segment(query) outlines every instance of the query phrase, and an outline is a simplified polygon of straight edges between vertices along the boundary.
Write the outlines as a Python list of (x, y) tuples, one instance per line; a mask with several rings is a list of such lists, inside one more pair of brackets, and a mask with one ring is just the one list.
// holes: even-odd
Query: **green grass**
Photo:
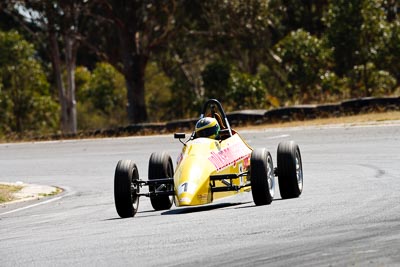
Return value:
[(56, 188), (56, 190), (48, 194), (44, 194), (42, 193), (38, 195), (41, 197), (48, 197), (56, 195), (62, 192), (63, 190), (59, 188)]
[(0, 184), (0, 203), (2, 203), (14, 200), (13, 193), (15, 193), (22, 189), (24, 187), (20, 186), (8, 185)]

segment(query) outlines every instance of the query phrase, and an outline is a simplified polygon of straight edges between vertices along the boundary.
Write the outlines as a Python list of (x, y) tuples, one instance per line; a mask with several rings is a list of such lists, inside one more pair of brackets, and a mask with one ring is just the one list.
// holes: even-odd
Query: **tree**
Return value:
[(45, 74), (40, 64), (34, 57), (35, 51), (32, 45), (25, 40), (16, 32), (0, 32), (0, 132), (12, 132), (23, 133), (27, 131), (32, 131), (51, 132), (55, 130), (58, 120), (57, 112), (57, 107), (50, 94), (49, 87)]
[[(171, 98), (172, 96), (170, 88), (172, 83), (170, 79), (166, 76), (158, 66), (156, 62), (150, 62), (146, 68), (145, 80), (146, 92), (145, 91), (146, 102), (149, 119), (151, 121), (163, 121), (173, 119), (173, 117), (171, 113), (167, 111), (171, 104), (172, 100)], [(176, 101), (176, 99), (173, 100)]]
[(280, 36), (286, 36), (289, 32), (294, 31), (301, 29), (308, 32), (313, 35), (319, 37), (324, 33), (326, 27), (323, 22), (323, 17), (328, 7), (329, 0), (317, 0), (319, 1), (311, 0), (273, 0), (273, 5), (277, 5), (276, 11), (276, 15), (280, 21), (280, 28), (282, 35)]
[(380, 2), (383, 10), (384, 16), (380, 16), (381, 22), (374, 26), (382, 28), (382, 42), (379, 48), (375, 62), (376, 67), (382, 70), (386, 70), (397, 79), (397, 86), (400, 81), (400, 2), (393, 0), (386, 1)]
[[(44, 1), (28, 0), (7, 0), (5, 4), (9, 14), (13, 16), (18, 21), (32, 34), (33, 38), (39, 39), (39, 42), (46, 46), (52, 66), (55, 82), (58, 89), (61, 109), (61, 129), (63, 133), (76, 133), (77, 129), (75, 92), (75, 78), (76, 56), (80, 38), (80, 29), (84, 21), (86, 8), (93, 2), (82, 0), (48, 0)], [(62, 76), (64, 65), (66, 73), (66, 87), (64, 83)]]
[(352, 69), (354, 65), (357, 65), (357, 54), (360, 48), (359, 43), (361, 32), (361, 27), (363, 20), (361, 13), (362, 9), (362, 2), (365, 0), (340, 0), (336, 1), (331, 1), (327, 15), (325, 19), (327, 27), (326, 35), (330, 46), (334, 48), (333, 55), (335, 63), (334, 71), (340, 76), (343, 76)]
[(400, 14), (395, 21), (394, 19), (388, 27), (388, 31), (384, 36), (384, 46), (382, 47), (377, 59), (376, 64), (380, 69), (389, 71), (397, 80), (399, 84), (400, 80)]
[(194, 31), (192, 35), (207, 35), (210, 49), (216, 52), (226, 60), (235, 63), (241, 71), (255, 75), (261, 62), (268, 62), (275, 65), (276, 61), (272, 52), (272, 48), (277, 39), (278, 32), (278, 28), (275, 22), (274, 11), (274, 6), (268, 1), (233, 0), (235, 1), (218, 1), (204, 2), (203, 15), (208, 24), (208, 28), (206, 32), (198, 32)]
[(229, 88), (227, 94), (228, 102), (234, 110), (249, 109), (261, 109), (267, 107), (267, 90), (265, 86), (259, 77), (255, 76), (245, 73), (234, 71), (232, 71), (229, 81)]
[(151, 54), (167, 41), (173, 31), (175, 23), (174, 16), (176, 9), (176, 1), (157, 1), (153, 0), (131, 1), (123, 1), (99, 0), (92, 13), (96, 18), (95, 25), (92, 25), (92, 34), (88, 44), (101, 58), (109, 62), (119, 71), (124, 75), (126, 81), (128, 104), (128, 116), (131, 123), (145, 122), (148, 118), (145, 99), (145, 70)]
[(229, 83), (231, 72), (231, 66), (225, 62), (221, 61), (217, 61), (211, 63), (207, 65), (202, 73), (202, 77), (204, 85), (206, 98), (217, 98), (221, 101), (225, 103), (226, 95), (229, 89)]
[[(390, 68), (385, 60), (390, 60), (391, 56), (387, 57), (387, 51), (392, 51), (395, 56), (397, 52), (396, 49), (392, 50), (394, 44), (396, 47), (396, 28), (394, 22), (392, 26), (387, 22), (394, 19), (387, 17), (389, 13), (385, 11), (385, 6), (386, 2), (382, 0), (358, 0), (344, 1), (340, 0), (331, 2), (326, 20), (327, 26), (327, 38), (329, 43), (334, 50), (333, 54), (335, 61), (335, 72), (342, 77), (348, 75), (351, 79), (350, 83), (352, 91), (352, 96), (358, 96), (362, 95), (369, 96), (375, 95), (374, 91), (378, 91), (384, 87), (386, 92), (393, 85), (391, 73), (382, 72), (375, 66), (382, 66), (385, 70)], [(388, 84), (381, 83), (387, 77)]]
[(166, 52), (161, 55), (157, 55), (157, 59), (161, 64), (162, 68), (173, 81), (172, 91), (174, 102), (170, 104), (175, 107), (172, 112), (179, 112), (178, 116), (188, 116), (194, 112), (198, 113), (200, 104), (206, 98), (218, 95), (218, 98), (223, 98), (228, 90), (228, 81), (230, 77), (230, 70), (226, 67), (231, 65), (237, 67), (239, 72), (251, 73), (251, 77), (257, 73), (260, 63), (265, 62), (273, 69), (271, 75), (278, 75), (275, 70), (278, 65), (272, 52), (272, 45), (275, 41), (276, 27), (274, 13), (275, 6), (269, 6), (270, 1), (265, 2), (244, 0), (224, 1), (206, 1), (195, 0), (191, 1), (184, 1), (181, 7), (177, 12), (177, 24), (173, 39), (164, 47)]
[(208, 25), (204, 15), (204, 1), (197, 0), (191, 1), (180, 1), (175, 15), (176, 21), (173, 34), (173, 38), (163, 44), (154, 54), (154, 60), (171, 81), (170, 89), (171, 93), (171, 100), (168, 105), (166, 114), (171, 118), (177, 118), (196, 116), (201, 108), (206, 92), (203, 86), (202, 73), (205, 65), (215, 57), (213, 51), (210, 47), (210, 41), (208, 36), (201, 33), (208, 31)]
[(87, 68), (82, 67), (78, 67), (76, 72), (77, 90), (77, 99), (78, 121), (80, 129), (95, 129), (120, 126), (126, 123), (126, 98), (124, 93), (126, 90), (123, 76), (112, 66), (109, 63), (101, 62), (96, 64), (94, 69), (91, 73)]
[(285, 97), (292, 100), (299, 99), (304, 101), (317, 99), (321, 92), (317, 91), (318, 85), (321, 81), (321, 76), (323, 76), (326, 71), (330, 69), (332, 62), (331, 56), (332, 50), (327, 47), (322, 40), (301, 29), (289, 34), (278, 43), (276, 47), (276, 52), (282, 60), (282, 64), (287, 74), (287, 88), (283, 89), (286, 93)]

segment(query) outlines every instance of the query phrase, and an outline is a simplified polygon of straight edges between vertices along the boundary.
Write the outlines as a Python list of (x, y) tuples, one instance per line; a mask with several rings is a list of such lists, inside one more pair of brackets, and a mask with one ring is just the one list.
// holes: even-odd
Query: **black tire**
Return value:
[[(164, 152), (156, 152), (151, 155), (149, 162), (148, 180), (151, 180), (165, 178), (173, 178), (174, 172), (172, 160), (168, 154)], [(171, 208), (173, 200), (172, 196), (165, 195), (163, 196), (154, 196), (150, 197), (151, 202), (152, 206), (155, 210), (167, 210)], [(165, 185), (164, 190), (168, 191), (173, 190), (173, 184), (169, 185)], [(155, 188), (153, 186), (149, 186), (149, 192), (155, 191)]]
[(138, 208), (139, 202), (139, 185), (133, 182), (139, 179), (139, 175), (138, 170), (136, 165), (133, 161), (129, 160), (120, 160), (117, 165), (115, 172), (114, 183), (114, 196), (116, 209), (119, 216), (123, 218), (133, 217), (136, 213)]
[(280, 192), (282, 199), (296, 198), (300, 196), (302, 192), (303, 188), (303, 172), (301, 156), (300, 150), (297, 144), (293, 141), (286, 141), (279, 143), (277, 151), (277, 171), (279, 183)]
[(263, 148), (264, 149), (256, 149), (252, 151), (250, 163), (250, 175), (252, 194), (254, 202), (257, 206), (262, 205), (266, 205), (271, 204), (274, 196), (275, 187), (275, 183), (274, 170), (272, 158), (270, 154), (267, 150)]

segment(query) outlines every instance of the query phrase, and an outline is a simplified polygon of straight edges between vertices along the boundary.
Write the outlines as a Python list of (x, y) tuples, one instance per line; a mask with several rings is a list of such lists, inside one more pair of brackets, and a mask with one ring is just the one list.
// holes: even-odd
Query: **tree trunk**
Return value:
[[(62, 77), (61, 58), (57, 35), (57, 24), (55, 20), (57, 14), (51, 1), (45, 2), (45, 10), (47, 21), (49, 44), (50, 42), (50, 51), (53, 70), (55, 77), (55, 79), (59, 94), (59, 100), (61, 108), (61, 129), (62, 133), (76, 133), (77, 131), (76, 111), (75, 94), (75, 75), (76, 53), (76, 41), (68, 30), (64, 35), (64, 43), (67, 78), (67, 90), (65, 89)], [(75, 32), (76, 28), (74, 28)]]
[(145, 73), (144, 73), (147, 63), (147, 57), (143, 55), (140, 55), (133, 57), (133, 64), (129, 64), (128, 66), (124, 66), (125, 71), (124, 72), (127, 88), (128, 105), (127, 110), (130, 123), (138, 123), (147, 121), (148, 118), (147, 113), (145, 101), (145, 88), (144, 81)]
[(144, 94), (145, 90), (144, 80), (145, 78), (145, 70), (148, 60), (148, 56), (140, 50), (132, 37), (133, 33), (124, 28), (119, 28), (119, 37), (121, 44), (121, 59), (123, 67), (123, 73), (126, 83), (128, 104), (127, 108), (128, 118), (130, 123), (137, 123), (144, 122), (148, 119)]
[(74, 41), (72, 37), (67, 34), (64, 36), (65, 44), (65, 56), (66, 60), (67, 80), (67, 88), (65, 97), (66, 103), (66, 117), (68, 128), (68, 133), (77, 133), (77, 114), (76, 110), (75, 87), (75, 64), (76, 64), (75, 60)]
[(52, 67), (59, 95), (59, 100), (61, 108), (61, 131), (64, 133), (68, 132), (67, 117), (67, 107), (65, 99), (65, 90), (62, 78), (61, 64), (59, 48), (55, 31), (50, 30), (49, 33), (50, 52), (51, 56)]

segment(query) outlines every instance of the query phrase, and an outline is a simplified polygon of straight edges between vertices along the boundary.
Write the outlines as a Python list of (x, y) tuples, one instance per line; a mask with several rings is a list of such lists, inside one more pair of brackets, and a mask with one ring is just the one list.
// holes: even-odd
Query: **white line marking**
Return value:
[(62, 196), (54, 198), (45, 201), (30, 205), (20, 208), (9, 211), (8, 212), (0, 213), (0, 217), (2, 215), (5, 215), (13, 213), (24, 210), (32, 208), (38, 206), (50, 203), (51, 202), (56, 201), (62, 198)]
[(285, 138), (291, 136), (288, 134), (282, 134), (284, 135), (280, 135), (268, 137), (265, 139), (278, 139)]
[(2, 213), (0, 213), (0, 216), (9, 214), (32, 208), (50, 203), (61, 199), (67, 196), (75, 194), (76, 193), (72, 191), (68, 188), (64, 187), (61, 187), (66, 191), (67, 191), (66, 193), (60, 196), (56, 197), (34, 204), (19, 208)]

